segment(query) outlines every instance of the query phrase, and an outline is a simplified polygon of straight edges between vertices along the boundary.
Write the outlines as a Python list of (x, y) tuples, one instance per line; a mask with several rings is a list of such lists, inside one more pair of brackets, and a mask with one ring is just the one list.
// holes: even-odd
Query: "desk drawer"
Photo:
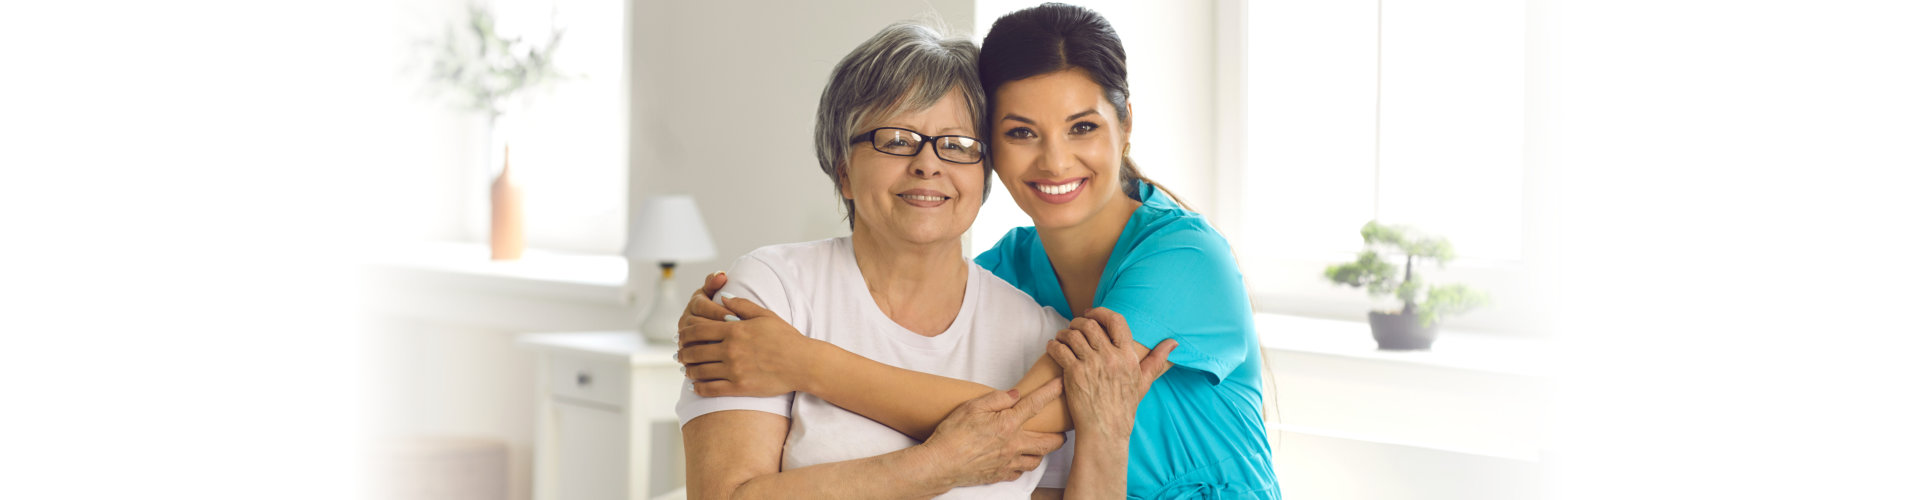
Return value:
[(587, 356), (552, 351), (548, 356), (548, 390), (552, 395), (605, 404), (620, 408), (626, 408), (629, 390), (628, 364), (624, 358)]

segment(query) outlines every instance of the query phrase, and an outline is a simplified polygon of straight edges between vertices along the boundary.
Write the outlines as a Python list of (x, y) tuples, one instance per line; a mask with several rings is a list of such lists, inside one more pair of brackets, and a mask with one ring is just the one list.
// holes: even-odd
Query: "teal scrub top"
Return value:
[[(1272, 464), (1271, 449), (1261, 417), (1260, 353), (1249, 300), (1236, 262), (1227, 241), (1199, 215), (1180, 207), (1152, 184), (1137, 184), (1142, 205), (1132, 214), (1113, 249), (1096, 290), (1093, 305), (1110, 309), (1125, 316), (1134, 340), (1150, 348), (1169, 337), (1179, 342), (1169, 358), (1176, 366), (1156, 381), (1138, 407), (1129, 446), (1128, 497), (1138, 499), (1235, 498), (1280, 499)], [(1065, 316), (1070, 310), (1058, 279), (1033, 226), (1011, 229), (994, 247), (977, 257), (975, 262)]]

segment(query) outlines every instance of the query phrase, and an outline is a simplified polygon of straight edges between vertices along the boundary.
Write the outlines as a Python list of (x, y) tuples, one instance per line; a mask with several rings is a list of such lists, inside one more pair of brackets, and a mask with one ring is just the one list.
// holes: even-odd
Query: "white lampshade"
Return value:
[(714, 246), (694, 199), (686, 195), (654, 196), (645, 200), (630, 225), (625, 255), (635, 261), (681, 262), (706, 260), (715, 257)]

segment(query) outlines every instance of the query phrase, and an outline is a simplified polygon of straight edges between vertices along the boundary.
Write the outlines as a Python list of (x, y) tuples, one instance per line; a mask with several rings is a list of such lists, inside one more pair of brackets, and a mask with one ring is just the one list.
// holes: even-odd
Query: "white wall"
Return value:
[[(889, 23), (935, 14), (960, 32), (973, 25), (972, 2), (961, 0), (914, 2), (873, 2), (845, 0), (814, 2), (762, 2), (733, 0), (706, 2), (643, 0), (633, 4), (630, 207), (652, 194), (683, 193), (694, 195), (715, 241), (718, 256), (714, 261), (687, 263), (683, 276), (697, 276), (726, 267), (734, 258), (760, 246), (833, 237), (849, 233), (830, 180), (817, 168), (811, 136), (819, 98), (830, 69), (851, 49)], [(680, 280), (683, 287), (695, 286), (693, 278)]]

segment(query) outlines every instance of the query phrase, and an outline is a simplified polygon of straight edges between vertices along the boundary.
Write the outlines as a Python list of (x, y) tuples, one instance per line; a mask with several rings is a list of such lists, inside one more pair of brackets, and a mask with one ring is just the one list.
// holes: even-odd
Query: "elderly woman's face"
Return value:
[[(854, 201), (855, 213), (854, 232), (866, 231), (884, 239), (921, 244), (955, 242), (971, 226), (981, 205), (985, 176), (985, 163), (962, 164), (944, 160), (936, 156), (935, 148), (943, 146), (937, 141), (926, 143), (914, 156), (896, 156), (877, 151), (870, 142), (855, 143), (840, 194)], [(886, 127), (910, 130), (925, 137), (959, 135), (977, 139), (972, 117), (960, 90), (954, 89), (929, 108), (899, 114), (871, 123), (858, 133)], [(875, 136), (885, 146), (891, 139)]]

